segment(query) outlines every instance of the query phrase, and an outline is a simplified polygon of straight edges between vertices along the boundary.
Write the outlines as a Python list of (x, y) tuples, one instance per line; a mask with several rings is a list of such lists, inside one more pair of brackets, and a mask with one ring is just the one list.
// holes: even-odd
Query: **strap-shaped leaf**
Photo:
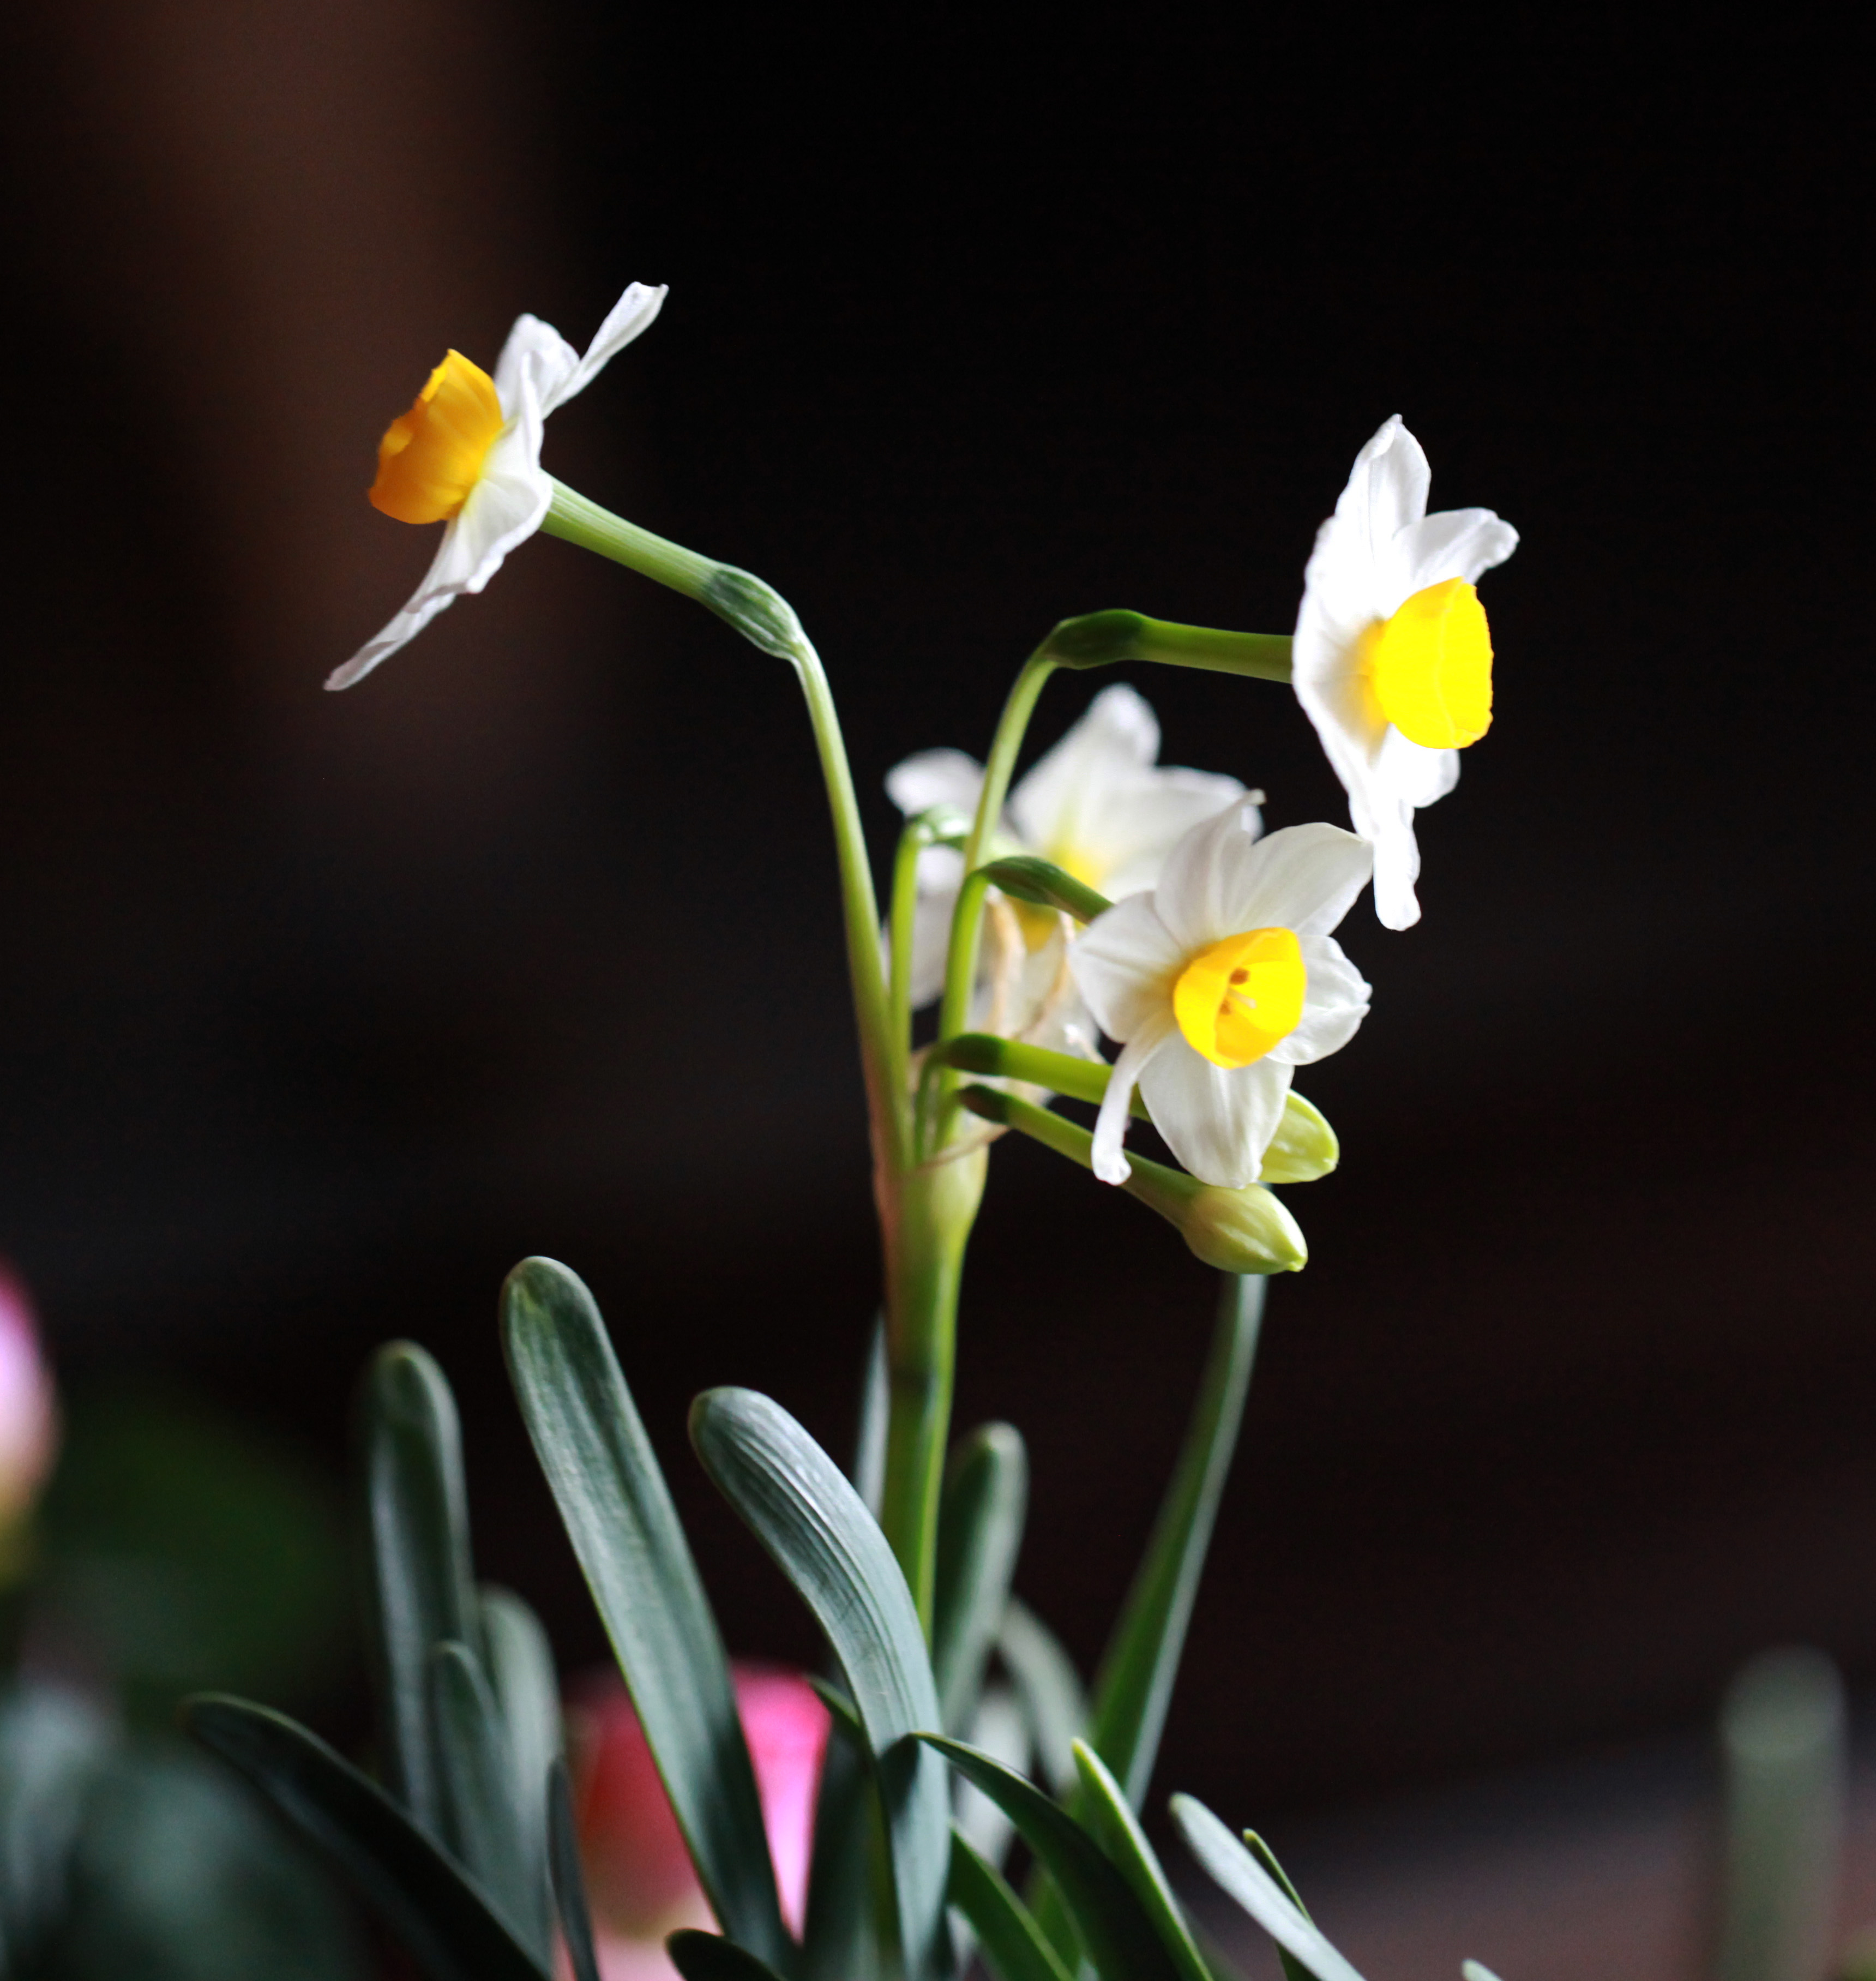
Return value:
[(1215, 1882), (1317, 1981), (1362, 1981), (1359, 1973), (1301, 1912), (1251, 1853), (1209, 1809), (1189, 1796), (1175, 1795), (1170, 1806), (1173, 1822), (1193, 1855)]
[[(1266, 1871), (1306, 1920), (1313, 1919), (1292, 1882), (1289, 1879), (1269, 1844), (1256, 1832), (1246, 1829), (1242, 1833), (1242, 1840)], [(1287, 1981), (1315, 1981), (1309, 1972), (1286, 1948), (1279, 1946), (1277, 1951), (1280, 1966)]]
[(1105, 1981), (1180, 1981), (1177, 1971), (1140, 1903), (1091, 1836), (1065, 1811), (1027, 1780), (977, 1750), (943, 1736), (923, 1736), (977, 1787), (1002, 1807), (1059, 1892), (1087, 1957)]
[(1078, 1786), (1079, 1776), (1073, 1755), (1073, 1743), (1086, 1733), (1089, 1716), (1086, 1696), (1073, 1662), (1057, 1638), (1019, 1598), (1011, 1598), (997, 1632), (996, 1649), (1015, 1682), (1018, 1698), (1028, 1721), (1045, 1777), (1057, 1796), (1067, 1796)]
[(477, 1660), (461, 1643), (443, 1643), (432, 1650), (430, 1674), (432, 1714), (442, 1786), (445, 1836), (454, 1855), (501, 1909), (519, 1936), (527, 1934), (535, 1910), (530, 1876), (534, 1865), (524, 1849), (519, 1812), (512, 1793), (504, 1734), (493, 1695)]
[(236, 1769), (284, 1816), (331, 1856), (362, 1895), (378, 1907), (434, 1981), (545, 1981), (546, 1970), (524, 1949), (473, 1883), (384, 1792), (304, 1727), (270, 1710), (225, 1696), (202, 1695), (188, 1702), (183, 1720), (191, 1735)]
[(998, 1981), (1073, 1981), (1073, 1976), (1002, 1873), (960, 1834), (953, 1834), (948, 1894), (950, 1903), (963, 1913), (979, 1939), (980, 1953)]
[(948, 1470), (940, 1510), (936, 1580), (932, 1658), (945, 1730), (960, 1736), (967, 1733), (976, 1707), (988, 1653), (1006, 1608), (1026, 1511), (1029, 1472), (1026, 1449), (1019, 1433), (1006, 1423), (991, 1423), (975, 1431), (960, 1447)]
[(601, 1981), (579, 1850), (569, 1777), (564, 1759), (557, 1754), (547, 1772), (545, 1783), (548, 1854), (555, 1912), (575, 1981)]
[(1053, 864), (1036, 856), (1017, 855), (996, 860), (978, 870), (1003, 892), (1033, 905), (1059, 910), (1084, 923), (1091, 922), (1113, 905), (1107, 898)]
[(1213, 1339), (1188, 1433), (1147, 1548), (1109, 1644), (1096, 1684), (1088, 1732), (1088, 1742), (1124, 1786), (1129, 1801), (1137, 1811), (1149, 1785), (1196, 1596), (1242, 1419), (1262, 1317), (1265, 1281), (1259, 1277), (1225, 1275)]
[(1084, 1742), (1076, 1743), (1075, 1756), (1086, 1793), (1085, 1800), (1089, 1825), (1111, 1863), (1116, 1866), (1150, 1919), (1184, 1981), (1213, 1981), (1156, 1856), (1144, 1834), (1119, 1783)]
[(531, 1258), (510, 1274), (503, 1297), (504, 1343), (511, 1380), (534, 1445), (613, 1646), (708, 1900), (727, 1930), (785, 1969), (793, 1951), (782, 1920), (757, 1793), (722, 1641), (665, 1482), (590, 1292), (570, 1270), (550, 1260)]
[(885, 1969), (875, 1912), (872, 1865), (876, 1853), (882, 1863), (886, 1853), (883, 1828), (863, 1733), (856, 1713), (850, 1726), (837, 1716), (823, 1759), (816, 1804), (807, 1908), (800, 1966), (807, 1981), (847, 1981)]
[(471, 1573), (459, 1423), (449, 1385), (432, 1357), (416, 1344), (399, 1341), (382, 1347), (368, 1367), (360, 1396), (359, 1429), (368, 1563), (364, 1583), (368, 1644), (377, 1705), (381, 1765), (391, 1792), (434, 1839), (444, 1839), (442, 1797), (428, 1703), (428, 1662), (433, 1646), (444, 1639), (474, 1644), (479, 1626)]
[(667, 1936), (666, 1947), (671, 1960), (685, 1981), (778, 1981), (773, 1969), (732, 1942), (720, 1936), (694, 1929), (681, 1929)]
[(517, 1860), (515, 1879), (517, 1919), (544, 1956), (551, 1950), (553, 1906), (548, 1869), (546, 1791), (550, 1768), (561, 1753), (562, 1731), (557, 1680), (550, 1646), (539, 1620), (526, 1602), (505, 1589), (484, 1585), (480, 1595), (488, 1673), (501, 1729), (508, 1797), (517, 1816)]
[(923, 1633), (903, 1573), (880, 1528), (837, 1466), (796, 1421), (771, 1400), (743, 1389), (707, 1391), (693, 1404), (692, 1440), (707, 1470), (810, 1607), (841, 1665), (870, 1747), (888, 1833), (905, 1971), (910, 1981), (948, 1971), (951, 1953), (943, 1912), (950, 1851), (949, 1799), (944, 1767), (908, 1737), (939, 1725), (938, 1701)]

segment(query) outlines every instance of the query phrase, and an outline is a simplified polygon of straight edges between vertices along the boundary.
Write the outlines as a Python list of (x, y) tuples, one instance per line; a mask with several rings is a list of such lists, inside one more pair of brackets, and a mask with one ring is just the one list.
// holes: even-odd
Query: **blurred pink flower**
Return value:
[(51, 1374), (42, 1353), (32, 1305), (24, 1284), (3, 1263), (0, 1263), (0, 1547), (11, 1537), (36, 1497), (55, 1457), (58, 1431), (55, 1395)]
[[(635, 1710), (617, 1674), (609, 1673), (578, 1688), (569, 1705), (574, 1747), (576, 1807), (584, 1863), (605, 1981), (673, 1981), (676, 1973), (664, 1950), (664, 1936), (680, 1926), (714, 1927), (714, 1921), (698, 1884)], [(830, 1724), (828, 1710), (803, 1677), (777, 1668), (740, 1663), (733, 1667), (739, 1711), (751, 1754), (785, 1921), (798, 1935), (805, 1915), (815, 1800)]]

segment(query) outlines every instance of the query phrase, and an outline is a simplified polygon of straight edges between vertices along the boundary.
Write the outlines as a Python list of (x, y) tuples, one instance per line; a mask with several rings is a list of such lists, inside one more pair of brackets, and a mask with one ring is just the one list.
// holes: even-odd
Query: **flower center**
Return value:
[(1176, 1018), (1186, 1042), (1209, 1061), (1228, 1070), (1252, 1064), (1294, 1030), (1300, 1020), (1306, 987), (1306, 971), (1296, 935), (1289, 928), (1265, 927), (1229, 936), (1202, 949), (1186, 963), (1175, 985), (1172, 1000)]
[(1362, 637), (1361, 661), (1382, 714), (1412, 741), (1435, 748), (1464, 747), (1482, 737), (1490, 725), (1492, 704), (1492, 650), (1486, 618), (1472, 583), (1455, 578), (1423, 590), (1408, 599), (1391, 617), (1370, 627)]
[(434, 371), (408, 411), (391, 423), (379, 444), (378, 471), (368, 498), (378, 509), (401, 521), (420, 524), (449, 518), (457, 514), (480, 477), (484, 458), (505, 422), (492, 379), (478, 367), (452, 348)]

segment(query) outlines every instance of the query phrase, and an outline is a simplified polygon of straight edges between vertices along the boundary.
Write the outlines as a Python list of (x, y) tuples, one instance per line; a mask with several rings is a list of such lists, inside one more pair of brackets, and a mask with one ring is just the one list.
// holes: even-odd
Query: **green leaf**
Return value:
[(519, 1811), (512, 1796), (504, 1731), (492, 1693), (479, 1663), (464, 1644), (444, 1642), (432, 1650), (430, 1676), (433, 1721), (443, 1795), (445, 1838), (456, 1858), (501, 1909), (517, 1934), (526, 1938), (536, 1910), (529, 1876), (534, 1863), (524, 1849)]
[(996, 860), (977, 870), (1005, 894), (1035, 906), (1059, 911), (1083, 923), (1091, 922), (1113, 905), (1108, 899), (1052, 863), (1033, 855), (1015, 855)]
[[(1310, 1913), (1268, 1843), (1255, 1831), (1246, 1830), (1242, 1833), (1242, 1840), (1269, 1876), (1306, 1919), (1311, 1919)], [(1279, 1963), (1286, 1981), (1314, 1981), (1314, 1978), (1287, 1949), (1279, 1946), (1277, 1949)]]
[(707, 1391), (692, 1406), (692, 1440), (707, 1470), (811, 1608), (843, 1668), (872, 1753), (889, 1837), (905, 1973), (912, 1979), (949, 1970), (950, 1948), (943, 1915), (950, 1826), (944, 1767), (908, 1737), (940, 1725), (938, 1701), (923, 1632), (901, 1570), (878, 1526), (836, 1466), (793, 1419), (770, 1400), (743, 1389)]
[(281, 1714), (235, 1698), (202, 1694), (187, 1703), (183, 1718), (188, 1732), (238, 1770), (298, 1829), (328, 1853), (361, 1893), (374, 1903), (434, 1981), (543, 1981), (547, 1972), (524, 1948), (476, 1886), (384, 1792), (305, 1729)]
[(1139, 1900), (1086, 1830), (1033, 1784), (986, 1755), (944, 1736), (921, 1736), (1006, 1813), (1039, 1862), (1049, 1873), (1072, 1919), (1086, 1954), (1105, 1981), (1181, 1981)]
[(1073, 1976), (1001, 1873), (974, 1849), (963, 1836), (954, 1832), (948, 1889), (949, 1902), (963, 1913), (979, 1939), (982, 1956), (999, 1981), (1073, 1981)]
[(1212, 1879), (1316, 1981), (1362, 1981), (1358, 1971), (1327, 1941), (1248, 1849), (1211, 1811), (1189, 1796), (1176, 1795), (1170, 1803), (1173, 1822), (1189, 1848)]
[(940, 1516), (932, 1656), (945, 1731), (963, 1736), (975, 1712), (988, 1654), (1005, 1610), (1026, 1511), (1028, 1477), (1026, 1452), (1019, 1434), (1008, 1424), (993, 1423), (973, 1432), (956, 1450), (947, 1473)]
[[(808, 1899), (801, 1965), (807, 1981), (844, 1981), (885, 1969), (883, 1936), (876, 1927), (873, 1867), (886, 1861), (885, 1835), (863, 1734), (855, 1713), (852, 1736), (830, 1740), (824, 1755), (816, 1803)], [(837, 1720), (835, 1732), (846, 1734), (847, 1723)]]
[(1085, 1691), (1071, 1659), (1056, 1637), (1019, 1599), (1012, 1597), (1006, 1606), (996, 1636), (997, 1651), (1013, 1680), (1046, 1780), (1056, 1795), (1066, 1796), (1078, 1786), (1079, 1775), (1073, 1753), (1074, 1743), (1086, 1731), (1089, 1714)]
[(530, 1606), (509, 1590), (484, 1584), (480, 1595), (488, 1670), (501, 1730), (508, 1797), (518, 1819), (517, 1899), (523, 1908), (517, 1916), (534, 1946), (545, 1955), (551, 1948), (553, 1913), (547, 1860), (547, 1814), (545, 1798), (550, 1769), (562, 1752), (562, 1728), (557, 1673), (546, 1633)]
[(666, 1947), (673, 1964), (686, 1981), (778, 1981), (773, 1970), (727, 1938), (694, 1929), (681, 1929), (667, 1936)]
[(1093, 1830), (1110, 1862), (1116, 1866), (1153, 1923), (1184, 1981), (1213, 1981), (1160, 1865), (1118, 1783), (1084, 1742), (1076, 1743), (1075, 1751)]
[(380, 1349), (369, 1365), (361, 1395), (360, 1431), (368, 1560), (365, 1586), (368, 1646), (378, 1710), (381, 1760), (388, 1788), (431, 1837), (445, 1840), (440, 1764), (434, 1747), (428, 1699), (428, 1664), (432, 1646), (444, 1640), (476, 1643), (479, 1621), (472, 1579), (458, 1420), (449, 1385), (432, 1357), (413, 1343), (393, 1342)]
[(1136, 1573), (1097, 1676), (1088, 1734), (1089, 1744), (1123, 1784), (1129, 1803), (1138, 1810), (1149, 1784), (1220, 1498), (1240, 1427), (1262, 1315), (1264, 1281), (1259, 1277), (1226, 1275), (1223, 1282), (1216, 1330), (1190, 1427), (1143, 1562)]
[(503, 1294), (504, 1344), (511, 1377), (527, 1429), (615, 1653), (706, 1895), (716, 1916), (736, 1937), (786, 1969), (793, 1951), (781, 1917), (756, 1785), (720, 1634), (667, 1488), (590, 1292), (574, 1274), (554, 1261), (533, 1257), (511, 1273)]
[(575, 1981), (601, 1981), (580, 1860), (569, 1777), (564, 1759), (557, 1754), (547, 1772), (545, 1785), (549, 1860), (555, 1910)]

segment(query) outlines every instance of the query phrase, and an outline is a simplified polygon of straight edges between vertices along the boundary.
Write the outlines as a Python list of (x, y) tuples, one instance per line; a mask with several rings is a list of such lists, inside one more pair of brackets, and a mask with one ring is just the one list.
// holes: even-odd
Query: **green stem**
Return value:
[(1130, 661), (1173, 665), (1287, 682), (1291, 679), (1291, 636), (1242, 633), (1156, 620), (1131, 611), (1109, 610), (1059, 622), (1037, 652), (1060, 665), (1084, 670)]

